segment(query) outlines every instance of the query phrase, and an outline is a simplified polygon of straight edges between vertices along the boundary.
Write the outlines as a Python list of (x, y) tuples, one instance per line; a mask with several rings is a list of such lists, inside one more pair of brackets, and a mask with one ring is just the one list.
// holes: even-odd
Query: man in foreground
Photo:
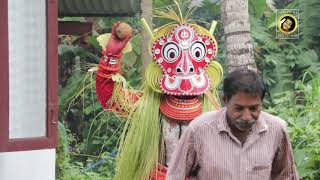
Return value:
[(286, 123), (277, 117), (261, 111), (265, 90), (264, 84), (258, 74), (253, 71), (247, 70), (238, 70), (231, 73), (224, 81), (224, 95), (223, 99), (226, 106), (217, 111), (205, 113), (194, 120), (185, 131), (174, 153), (173, 158), (170, 162), (167, 180), (185, 180), (187, 176), (189, 180), (262, 180), (299, 180), (294, 162), (291, 146), (286, 127)]

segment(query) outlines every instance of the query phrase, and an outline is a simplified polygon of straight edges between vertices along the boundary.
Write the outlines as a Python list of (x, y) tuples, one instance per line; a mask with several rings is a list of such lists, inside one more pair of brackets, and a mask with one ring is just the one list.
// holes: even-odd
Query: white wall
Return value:
[(18, 152), (10, 152), (0, 153), (0, 180), (55, 180), (55, 149), (47, 149), (45, 150), (22, 151)]

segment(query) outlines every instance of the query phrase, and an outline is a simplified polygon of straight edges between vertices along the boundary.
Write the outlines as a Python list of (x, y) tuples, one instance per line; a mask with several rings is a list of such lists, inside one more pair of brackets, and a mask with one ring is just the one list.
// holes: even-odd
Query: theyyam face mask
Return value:
[(213, 59), (217, 52), (216, 42), (208, 36), (199, 35), (191, 25), (185, 24), (181, 24), (176, 27), (169, 35), (158, 38), (154, 43), (152, 49), (153, 58), (160, 66), (164, 74), (160, 82), (160, 86), (163, 92), (167, 94), (174, 95), (190, 96), (203, 94), (210, 86), (210, 81), (205, 71), (211, 60)]

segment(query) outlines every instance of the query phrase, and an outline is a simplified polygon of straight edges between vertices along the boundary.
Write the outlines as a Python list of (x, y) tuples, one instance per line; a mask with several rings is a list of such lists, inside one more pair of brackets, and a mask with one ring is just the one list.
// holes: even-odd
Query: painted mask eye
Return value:
[(196, 42), (192, 44), (190, 51), (191, 54), (194, 59), (194, 60), (199, 61), (203, 60), (206, 53), (206, 49), (204, 44), (200, 42)]
[(165, 60), (165, 61), (170, 62), (170, 63), (175, 61), (179, 56), (180, 50), (179, 52), (179, 47), (174, 43), (169, 43), (165, 45), (163, 49), (163, 56)]

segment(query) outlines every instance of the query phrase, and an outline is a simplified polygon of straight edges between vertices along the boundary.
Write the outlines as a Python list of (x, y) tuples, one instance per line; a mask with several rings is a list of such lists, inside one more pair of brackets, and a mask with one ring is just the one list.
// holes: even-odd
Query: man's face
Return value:
[(258, 95), (253, 95), (241, 92), (238, 92), (229, 99), (228, 100), (225, 96), (224, 100), (227, 108), (227, 118), (229, 123), (235, 128), (243, 132), (251, 130), (252, 126), (258, 119), (259, 115), (261, 111), (261, 104), (262, 106), (261, 97)]

